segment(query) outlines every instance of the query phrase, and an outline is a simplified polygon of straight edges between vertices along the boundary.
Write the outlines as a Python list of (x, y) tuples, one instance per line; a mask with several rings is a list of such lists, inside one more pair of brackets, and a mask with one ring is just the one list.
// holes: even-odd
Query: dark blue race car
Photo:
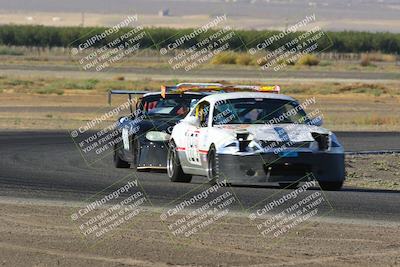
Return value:
[(146, 170), (157, 169), (166, 170), (167, 155), (169, 138), (173, 128), (177, 122), (184, 118), (190, 110), (200, 99), (209, 94), (206, 92), (155, 92), (135, 91), (113, 90), (109, 92), (109, 101), (111, 101), (111, 95), (118, 94), (123, 94), (129, 96), (130, 101), (133, 95), (141, 95), (132, 109), (130, 115), (119, 118), (116, 126), (120, 133), (116, 138), (114, 149), (114, 165), (118, 168), (127, 168), (131, 167), (137, 170)]

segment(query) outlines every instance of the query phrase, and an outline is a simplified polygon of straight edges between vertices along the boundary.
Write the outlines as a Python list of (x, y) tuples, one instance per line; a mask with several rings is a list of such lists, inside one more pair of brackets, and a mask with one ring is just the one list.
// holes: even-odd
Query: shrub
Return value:
[(380, 52), (371, 52), (373, 53), (363, 54), (362, 56), (364, 55), (368, 57), (370, 61), (385, 62), (396, 62), (396, 56), (391, 54), (384, 54)]
[(15, 87), (16, 86), (23, 86), (25, 87), (33, 85), (33, 82), (28, 80), (13, 79), (5, 82), (6, 85)]
[(364, 67), (369, 66), (371, 65), (370, 60), (370, 58), (368, 54), (362, 54), (361, 59), (360, 65)]
[(388, 89), (385, 86), (376, 84), (356, 83), (353, 84), (345, 85), (337, 89), (341, 93), (347, 93), (345, 92), (352, 93), (362, 93), (371, 94), (375, 96), (381, 96), (379, 95), (388, 93)]
[(51, 87), (47, 87), (49, 88), (43, 88), (35, 90), (34, 91), (35, 93), (42, 94), (53, 94), (62, 95), (64, 94), (64, 90), (60, 89), (55, 89)]
[(278, 60), (277, 64), (282, 65), (280, 64), (289, 65), (295, 65), (296, 62), (292, 60), (294, 59), (289, 58), (287, 59), (282, 59)]
[(302, 65), (311, 66), (315, 66), (319, 64), (320, 62), (319, 58), (315, 55), (311, 54), (307, 54), (303, 56), (297, 61), (297, 64)]
[(235, 63), (239, 65), (250, 65), (252, 62), (252, 58), (249, 54), (245, 53), (246, 54), (242, 53), (236, 56)]
[(220, 65), (221, 64), (236, 64), (236, 56), (234, 52), (220, 52), (220, 53), (214, 56), (211, 61), (212, 64)]
[(88, 79), (88, 80), (76, 82), (67, 82), (64, 86), (65, 89), (76, 89), (87, 90), (93, 90), (99, 81), (95, 79)]
[(8, 47), (0, 47), (0, 55), (11, 55), (15, 56), (24, 55), (24, 53), (15, 49)]
[(254, 59), (253, 62), (254, 65), (257, 65), (261, 67), (265, 65), (266, 63), (267, 65), (267, 60), (264, 58), (260, 58), (258, 59)]

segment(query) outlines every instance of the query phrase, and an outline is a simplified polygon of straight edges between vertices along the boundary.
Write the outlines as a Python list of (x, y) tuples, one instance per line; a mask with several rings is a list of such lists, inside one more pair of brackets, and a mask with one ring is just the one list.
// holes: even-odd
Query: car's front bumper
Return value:
[(220, 179), (226, 179), (228, 182), (238, 184), (236, 183), (254, 184), (276, 182), (293, 182), (298, 181), (303, 178), (308, 179), (311, 177), (318, 181), (329, 181), (336, 182), (345, 180), (344, 154), (302, 152), (298, 152), (296, 157), (283, 157), (273, 153), (267, 153), (255, 155), (240, 155), (218, 154), (218, 168)]
[(145, 143), (141, 143), (139, 153), (137, 169), (155, 169), (166, 170), (167, 157), (168, 149), (168, 142), (152, 142), (150, 141)]

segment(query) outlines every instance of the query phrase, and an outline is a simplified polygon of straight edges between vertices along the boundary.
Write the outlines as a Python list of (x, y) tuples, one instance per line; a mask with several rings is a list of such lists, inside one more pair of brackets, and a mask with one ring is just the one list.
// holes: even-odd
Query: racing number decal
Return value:
[(200, 160), (200, 154), (198, 150), (198, 146), (199, 140), (198, 135), (199, 137), (199, 131), (197, 130), (188, 130), (186, 133), (186, 156), (189, 163), (196, 165), (201, 165)]

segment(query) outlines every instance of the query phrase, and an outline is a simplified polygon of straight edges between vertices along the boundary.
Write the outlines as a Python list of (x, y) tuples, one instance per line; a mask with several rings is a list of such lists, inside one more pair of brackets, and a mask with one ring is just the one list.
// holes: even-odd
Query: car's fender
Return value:
[(183, 147), (184, 145), (184, 143), (185, 133), (189, 125), (186, 123), (182, 121), (175, 125), (175, 126), (172, 131), (170, 139), (170, 141), (173, 141), (177, 147)]
[(237, 139), (232, 135), (232, 133), (224, 131), (223, 129), (220, 129), (212, 127), (207, 127), (207, 130), (203, 132), (205, 133), (200, 137), (199, 144), (199, 148), (203, 151), (207, 151), (210, 149), (211, 145), (214, 145), (218, 154), (219, 150), (228, 144), (233, 142)]

